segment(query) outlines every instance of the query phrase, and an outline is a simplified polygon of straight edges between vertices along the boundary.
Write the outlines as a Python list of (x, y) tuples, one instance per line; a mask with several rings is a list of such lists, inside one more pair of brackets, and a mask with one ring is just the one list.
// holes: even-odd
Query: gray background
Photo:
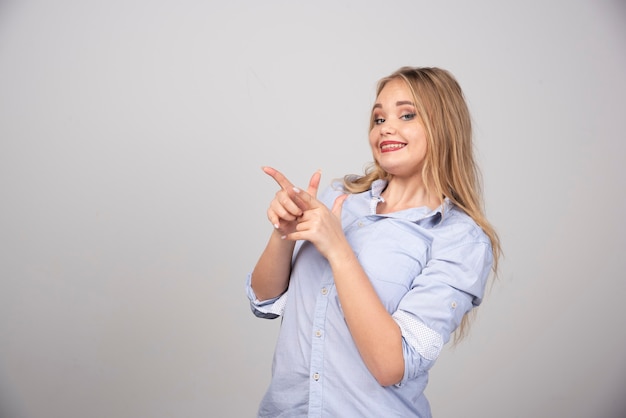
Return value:
[(0, 417), (4, 418), (252, 417), (269, 380), (271, 358), (279, 322), (253, 318), (244, 293), (244, 281), (272, 230), (264, 212), (277, 187), (259, 168), (271, 164), (304, 187), (312, 171), (322, 168), (324, 185), (344, 173), (360, 173), (368, 160), (367, 125), (376, 80), (403, 65), (439, 66), (452, 70), (465, 90), (475, 123), (477, 155), (484, 175), (487, 213), (502, 237), (505, 254), (500, 275), (479, 312), (469, 340), (445, 351), (433, 370), (428, 393), (436, 417), (569, 417), (618, 418), (626, 414), (626, 334), (624, 330), (625, 276), (624, 118), (626, 94), (626, 9), (624, 1), (590, 0), (504, 2), (500, 1), (229, 1), (99, 0), (3, 1), (0, 7)]

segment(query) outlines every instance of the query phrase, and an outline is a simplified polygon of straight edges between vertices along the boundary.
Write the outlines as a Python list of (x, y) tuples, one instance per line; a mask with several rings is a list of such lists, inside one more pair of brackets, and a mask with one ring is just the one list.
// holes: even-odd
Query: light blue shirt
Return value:
[[(430, 406), (423, 393), (428, 381), (428, 372), (464, 315), (481, 301), (492, 263), (492, 253), (489, 239), (473, 220), (447, 200), (437, 209), (415, 208), (387, 214), (376, 214), (376, 208), (386, 183), (380, 179), (374, 183), (370, 191), (350, 195), (343, 204), (342, 223), (345, 235), (385, 307), (401, 328), (405, 369), (402, 381), (395, 385), (384, 387), (378, 384), (362, 360), (345, 321), (329, 264), (310, 242), (301, 241), (296, 244), (289, 287), (286, 293), (275, 299), (259, 302), (250, 286), (250, 274), (247, 281), (247, 292), (254, 314), (266, 318), (283, 317), (272, 366), (272, 380), (259, 408), (259, 417), (377, 417), (431, 417)], [(338, 183), (320, 195), (319, 199), (329, 207), (343, 191)]]

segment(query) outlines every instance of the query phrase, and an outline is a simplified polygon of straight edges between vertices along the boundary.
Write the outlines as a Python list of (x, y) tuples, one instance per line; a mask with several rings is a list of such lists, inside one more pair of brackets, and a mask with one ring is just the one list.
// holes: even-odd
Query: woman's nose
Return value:
[(385, 121), (385, 122), (381, 127), (381, 134), (384, 135), (391, 134), (395, 133), (395, 129), (392, 124), (387, 121)]

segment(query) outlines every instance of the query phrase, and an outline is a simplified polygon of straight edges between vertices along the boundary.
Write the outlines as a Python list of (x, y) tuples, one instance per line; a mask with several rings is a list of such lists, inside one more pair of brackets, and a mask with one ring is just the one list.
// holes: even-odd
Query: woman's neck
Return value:
[(414, 179), (407, 181), (393, 177), (388, 183), (381, 195), (385, 201), (379, 203), (377, 209), (377, 213), (387, 213), (396, 212), (407, 209), (426, 206), (431, 209), (435, 209), (441, 205), (442, 199), (436, 196), (433, 192), (435, 188), (431, 186), (427, 189), (423, 183)]

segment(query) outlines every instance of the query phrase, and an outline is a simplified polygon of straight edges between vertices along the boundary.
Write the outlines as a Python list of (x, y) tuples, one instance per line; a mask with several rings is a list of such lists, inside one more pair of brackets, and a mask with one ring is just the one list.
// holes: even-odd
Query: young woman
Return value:
[(321, 173), (314, 173), (306, 191), (295, 187), (283, 174), (267, 166), (263, 170), (281, 186), (266, 212), (274, 228), (266, 247), (248, 279), (247, 291), (254, 314), (266, 318), (283, 317), (274, 358), (271, 383), (260, 405), (259, 417), (431, 417), (430, 407), (424, 395), (429, 371), (445, 343), (454, 335), (462, 336), (467, 326), (467, 314), (481, 302), (490, 272), (495, 271), (500, 250), (498, 236), (483, 214), (478, 171), (473, 158), (470, 116), (460, 87), (452, 75), (443, 69), (404, 67), (379, 81), (371, 116), (369, 140), (374, 162), (362, 176), (348, 175), (318, 196)]

